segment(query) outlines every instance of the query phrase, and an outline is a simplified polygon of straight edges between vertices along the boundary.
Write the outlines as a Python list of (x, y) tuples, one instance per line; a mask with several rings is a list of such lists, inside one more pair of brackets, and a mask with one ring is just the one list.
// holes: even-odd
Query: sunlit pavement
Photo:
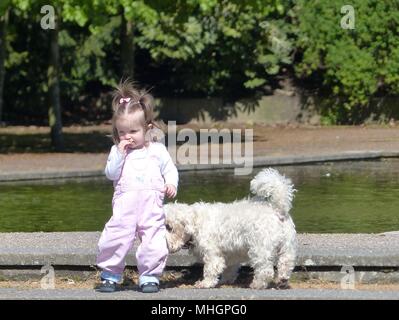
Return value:
[(155, 294), (144, 294), (138, 291), (131, 290), (121, 291), (113, 293), (100, 293), (90, 289), (35, 289), (25, 290), (9, 288), (0, 289), (0, 299), (5, 300), (9, 299), (16, 300), (281, 300), (316, 300), (320, 299), (325, 300), (359, 300), (368, 299), (399, 300), (399, 291), (382, 291), (348, 290), (316, 289), (266, 290), (236, 289), (227, 288), (219, 289), (182, 289), (178, 288), (168, 289), (164, 289)]

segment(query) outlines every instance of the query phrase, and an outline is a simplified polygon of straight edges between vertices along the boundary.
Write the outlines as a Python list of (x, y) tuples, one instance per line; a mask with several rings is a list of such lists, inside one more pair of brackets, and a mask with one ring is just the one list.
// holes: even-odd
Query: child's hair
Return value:
[(154, 98), (145, 91), (138, 90), (135, 86), (133, 82), (128, 79), (118, 84), (113, 93), (112, 108), (113, 108), (112, 127), (112, 138), (115, 144), (119, 144), (120, 140), (116, 126), (116, 121), (122, 116), (133, 113), (138, 110), (142, 110), (144, 112), (144, 116), (142, 120), (142, 124), (146, 131), (149, 125), (159, 128), (159, 127), (154, 120)]

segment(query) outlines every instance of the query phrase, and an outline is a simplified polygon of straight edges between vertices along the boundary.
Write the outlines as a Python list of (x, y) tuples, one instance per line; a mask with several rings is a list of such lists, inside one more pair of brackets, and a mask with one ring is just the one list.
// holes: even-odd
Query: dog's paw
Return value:
[(212, 288), (216, 286), (217, 282), (209, 280), (200, 280), (202, 281), (198, 281), (194, 284), (195, 288), (203, 289), (206, 288)]
[(264, 289), (268, 289), (273, 288), (273, 283), (271, 282), (258, 281), (254, 281), (250, 284), (250, 288), (253, 289), (260, 290)]
[(287, 279), (283, 279), (276, 283), (276, 289), (283, 290), (287, 289), (291, 289), (290, 285), (289, 284)]

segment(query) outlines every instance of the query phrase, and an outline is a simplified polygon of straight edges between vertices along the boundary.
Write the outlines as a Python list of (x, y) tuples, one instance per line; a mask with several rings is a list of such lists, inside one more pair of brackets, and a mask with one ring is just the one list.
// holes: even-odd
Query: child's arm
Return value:
[(117, 146), (113, 145), (115, 146), (112, 146), (110, 154), (109, 154), (105, 170), (105, 174), (108, 179), (113, 181), (119, 179), (122, 169), (124, 162), (125, 157), (124, 154), (120, 153)]
[(160, 146), (161, 171), (162, 176), (164, 177), (165, 183), (166, 185), (170, 185), (174, 186), (177, 191), (179, 177), (178, 175), (178, 171), (169, 153), (166, 148), (163, 144), (159, 144)]

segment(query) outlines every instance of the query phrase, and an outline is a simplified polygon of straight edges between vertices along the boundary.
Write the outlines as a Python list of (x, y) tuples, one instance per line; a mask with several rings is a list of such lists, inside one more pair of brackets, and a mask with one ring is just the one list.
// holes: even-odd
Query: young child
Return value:
[(139, 286), (143, 292), (159, 292), (159, 277), (164, 269), (168, 253), (166, 240), (165, 217), (163, 209), (164, 194), (170, 198), (176, 197), (178, 182), (178, 172), (167, 150), (163, 144), (150, 140), (151, 130), (154, 126), (153, 107), (153, 99), (150, 95), (136, 90), (130, 82), (124, 82), (118, 86), (114, 94), (113, 103), (114, 114), (112, 119), (113, 139), (115, 144), (111, 149), (105, 170), (106, 177), (114, 182), (114, 192), (112, 204), (113, 208), (113, 215), (105, 226), (98, 244), (99, 252), (97, 259), (97, 264), (102, 270), (101, 277), (102, 283), (98, 290), (102, 292), (114, 292), (121, 281), (125, 265), (125, 258), (133, 244), (136, 233), (141, 243), (136, 252), (137, 263), (139, 274)]

